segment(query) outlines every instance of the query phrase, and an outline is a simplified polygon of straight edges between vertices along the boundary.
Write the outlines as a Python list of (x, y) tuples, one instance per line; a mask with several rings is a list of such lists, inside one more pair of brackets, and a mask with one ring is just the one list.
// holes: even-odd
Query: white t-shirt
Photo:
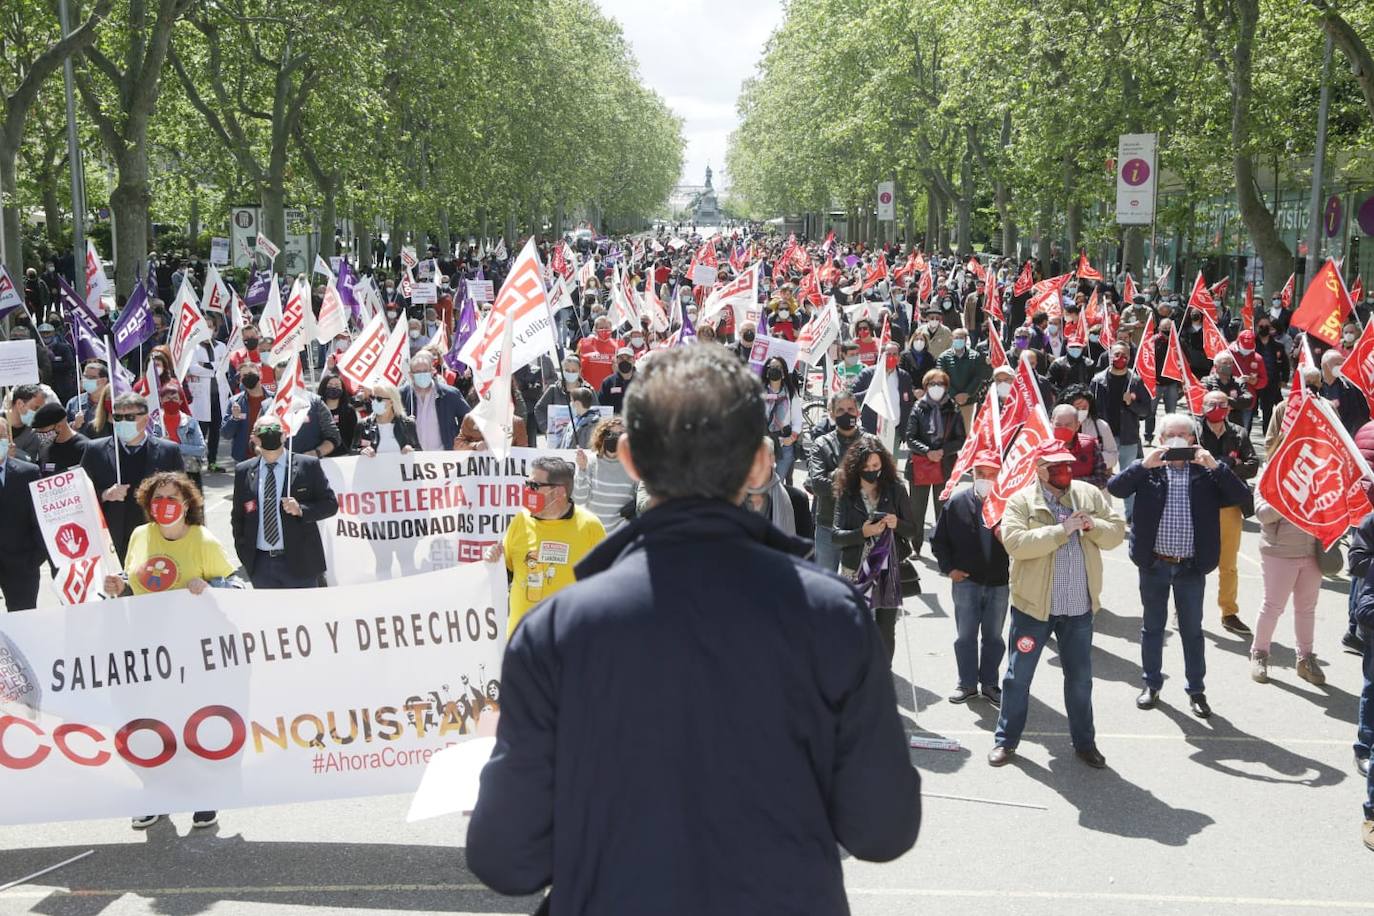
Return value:
[(385, 453), (397, 453), (401, 450), (395, 434), (394, 426), (391, 421), (378, 422), (378, 443), (375, 450), (378, 454)]

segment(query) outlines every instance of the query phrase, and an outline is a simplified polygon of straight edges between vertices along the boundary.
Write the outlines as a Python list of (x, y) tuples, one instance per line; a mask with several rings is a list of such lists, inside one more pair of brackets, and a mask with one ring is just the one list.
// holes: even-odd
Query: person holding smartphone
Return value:
[(1108, 480), (1107, 490), (1119, 498), (1134, 496), (1130, 555), (1138, 570), (1143, 612), (1141, 646), (1143, 688), (1135, 703), (1140, 710), (1154, 709), (1163, 684), (1162, 652), (1169, 597), (1172, 590), (1184, 654), (1186, 687), (1191, 712), (1199, 718), (1208, 718), (1212, 712), (1205, 695), (1206, 668), (1202, 622), (1206, 576), (1217, 568), (1220, 556), (1220, 518), (1223, 507), (1250, 505), (1252, 494), (1247, 484), (1208, 451), (1198, 447), (1194, 419), (1183, 413), (1167, 413), (1159, 424), (1162, 444)]

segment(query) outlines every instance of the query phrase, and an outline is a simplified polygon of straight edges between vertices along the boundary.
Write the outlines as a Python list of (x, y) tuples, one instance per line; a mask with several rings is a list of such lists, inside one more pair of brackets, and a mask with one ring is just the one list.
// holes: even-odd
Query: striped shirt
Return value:
[[(1055, 616), (1080, 616), (1091, 612), (1092, 604), (1088, 590), (1087, 569), (1080, 538), (1080, 532), (1076, 531), (1071, 533), (1067, 542), (1057, 550), (1054, 559), (1050, 615)], [(1072, 508), (1062, 504), (1052, 491), (1042, 486), (1042, 494), (1057, 522), (1061, 523), (1073, 513)]]
[(1190, 506), (1191, 469), (1187, 466), (1180, 468), (1166, 466), (1167, 492), (1162, 516), (1156, 536), (1155, 551), (1162, 555), (1177, 558), (1190, 558), (1194, 556), (1194, 532)]
[(597, 456), (591, 459), (587, 471), (578, 470), (574, 478), (573, 503), (584, 507), (600, 520), (608, 535), (626, 523), (626, 519), (620, 514), (623, 507), (636, 496), (636, 484), (628, 475), (617, 459)]

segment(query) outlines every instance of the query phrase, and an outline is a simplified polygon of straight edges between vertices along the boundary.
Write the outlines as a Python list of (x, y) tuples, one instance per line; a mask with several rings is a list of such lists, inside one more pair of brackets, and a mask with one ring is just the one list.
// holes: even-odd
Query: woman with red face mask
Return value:
[[(204, 524), (204, 501), (198, 489), (186, 475), (178, 472), (159, 472), (145, 479), (136, 492), (136, 501), (150, 521), (132, 531), (125, 560), (125, 575), (106, 575), (103, 590), (108, 595), (142, 595), (184, 589), (195, 595), (202, 595), (207, 588), (232, 576), (237, 564), (231, 561), (223, 546)], [(216, 811), (198, 811), (193, 814), (192, 828), (206, 828), (217, 822)], [(132, 827), (146, 830), (165, 815), (146, 815), (133, 818)]]
[(861, 364), (867, 367), (876, 365), (878, 350), (878, 341), (874, 333), (872, 325), (867, 319), (861, 319), (854, 324), (855, 339), (859, 349), (859, 359)]

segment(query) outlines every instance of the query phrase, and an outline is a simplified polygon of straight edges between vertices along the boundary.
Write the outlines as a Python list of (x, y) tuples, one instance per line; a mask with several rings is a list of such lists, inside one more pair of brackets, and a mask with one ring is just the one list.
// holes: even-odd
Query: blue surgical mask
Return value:
[(0, 462), (3, 462), (8, 456), (11, 444), (9, 439), (0, 439)]
[(88, 394), (94, 394), (99, 386), (99, 378), (83, 378), (82, 385), (84, 392)]
[(960, 351), (965, 350), (966, 340), (957, 338), (952, 341), (953, 350)]
[(1069, 356), (1075, 359), (1082, 355), (1082, 347), (1071, 346), (1067, 348)]
[(36, 413), (36, 409), (30, 409), (25, 411), (21, 415), (21, 423), (27, 427), (32, 425)]
[(114, 422), (114, 431), (119, 440), (127, 444), (131, 443), (138, 435), (138, 424), (136, 420), (119, 420)]
[(433, 380), (433, 375), (429, 372), (415, 372), (413, 375), (413, 383), (416, 388), (426, 389), (432, 386)]
[(383, 399), (378, 399), (374, 398), (371, 403), (373, 413), (379, 415), (385, 412), (390, 406), (389, 400)]

